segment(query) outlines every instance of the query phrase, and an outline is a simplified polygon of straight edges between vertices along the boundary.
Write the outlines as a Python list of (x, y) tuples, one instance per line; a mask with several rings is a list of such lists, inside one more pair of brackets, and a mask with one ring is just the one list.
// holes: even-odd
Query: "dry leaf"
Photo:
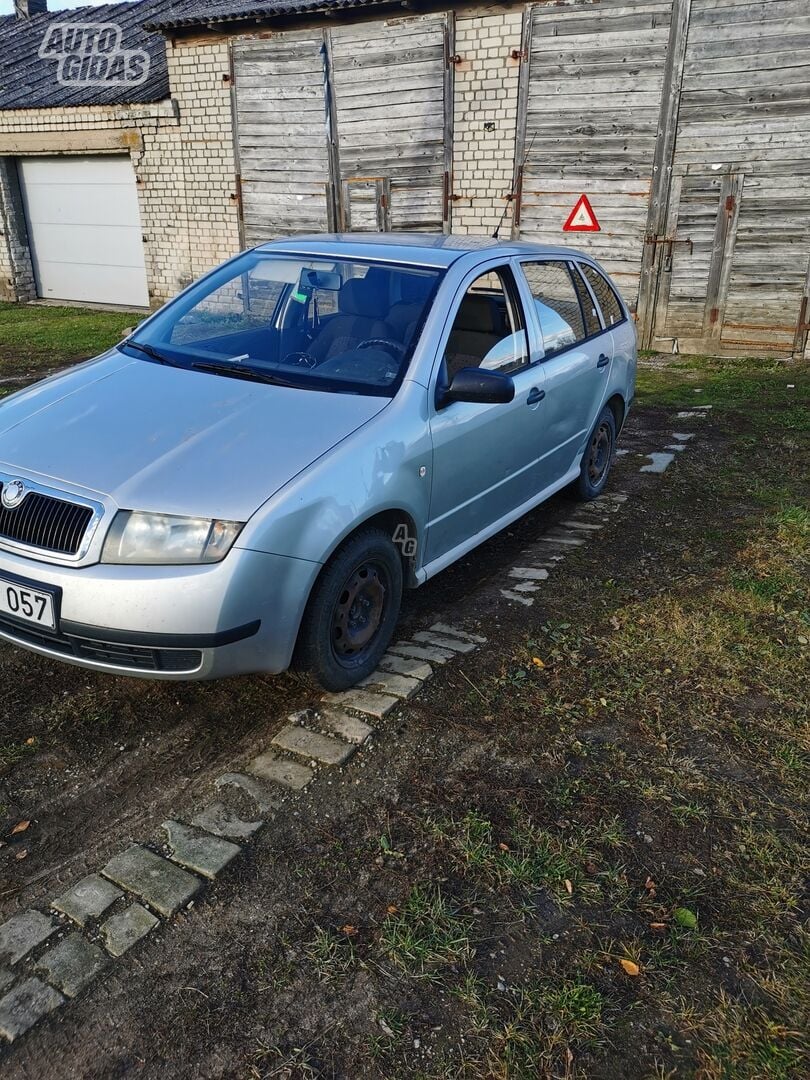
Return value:
[(31, 820), (22, 820), (15, 825), (11, 831), (11, 835), (15, 835), (23, 832), (27, 830), (31, 824)]
[(388, 905), (386, 910), (389, 915), (397, 914), (399, 910), (397, 906), (392, 904), (393, 905)]
[(651, 929), (656, 930), (666, 930), (666, 923), (662, 922), (653, 922), (649, 924)]
[(532, 663), (541, 669), (545, 667), (543, 660), (537, 657), (532, 657)]
[(621, 627), (620, 621), (616, 616), (612, 616), (609, 621), (614, 630), (618, 631)]
[(21, 849), (16, 853), (15, 857), (17, 860), (21, 860), (27, 857), (28, 853), (27, 849)]
[(502, 842), (498, 844), (498, 846), (501, 851), (508, 852), (510, 849), (508, 845)]
[(342, 932), (348, 935), (352, 936), (358, 934), (358, 928), (352, 925), (348, 924), (342, 927)]
[(565, 879), (564, 884), (567, 891), (569, 895), (573, 895), (573, 884), (569, 879)]
[(644, 885), (645, 889), (650, 890), (655, 888), (655, 882), (648, 876), (646, 880)]
[(632, 976), (638, 976), (640, 973), (640, 968), (636, 963), (628, 959), (620, 959), (619, 962), (627, 975)]
[(30, 746), (35, 744), (37, 740), (36, 741), (36, 737), (31, 737), (26, 740), (25, 741), (25, 745)]

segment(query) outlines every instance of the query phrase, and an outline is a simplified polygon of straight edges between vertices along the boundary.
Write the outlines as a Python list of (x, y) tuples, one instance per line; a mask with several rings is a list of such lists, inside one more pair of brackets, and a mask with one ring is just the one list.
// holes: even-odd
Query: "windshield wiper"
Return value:
[(273, 374), (236, 364), (202, 361), (189, 364), (192, 369), (214, 374), (246, 379), (276, 385), (294, 388), (299, 388), (297, 384), (283, 379)]
[(160, 363), (171, 366), (180, 367), (186, 367), (179, 362), (168, 357), (161, 353), (151, 345), (133, 341), (127, 339), (120, 344), (142, 352), (154, 360)]

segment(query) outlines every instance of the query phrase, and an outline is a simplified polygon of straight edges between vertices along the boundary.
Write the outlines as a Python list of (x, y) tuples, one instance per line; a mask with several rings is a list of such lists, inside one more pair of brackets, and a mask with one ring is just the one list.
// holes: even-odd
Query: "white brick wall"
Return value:
[(492, 234), (507, 207), (501, 237), (509, 237), (512, 207), (507, 201), (513, 181), (515, 136), (520, 61), (511, 58), (512, 50), (520, 51), (523, 7), (517, 7), (499, 14), (474, 14), (475, 9), (457, 14), (456, 22), (456, 52), (462, 59), (455, 72), (454, 131), (454, 162), (452, 232)]
[[(135, 128), (140, 132), (143, 148), (129, 150), (136, 176), (150, 300), (156, 307), (197, 276), (239, 250), (235, 168), (232, 147), (229, 84), (222, 80), (229, 70), (226, 40), (214, 39), (201, 44), (166, 47), (175, 108), (170, 101), (127, 107), (91, 107), (0, 111), (0, 147), (3, 135), (44, 132), (60, 133)], [(0, 214), (0, 299), (33, 299), (33, 282), (21, 262), (8, 216), (8, 193), (4, 188), (0, 169), (0, 199), (5, 212)]]

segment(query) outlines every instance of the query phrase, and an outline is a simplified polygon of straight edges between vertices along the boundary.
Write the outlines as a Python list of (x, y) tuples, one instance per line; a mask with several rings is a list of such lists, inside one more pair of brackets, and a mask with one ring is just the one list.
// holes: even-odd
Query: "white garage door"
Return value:
[(21, 159), (20, 175), (38, 295), (43, 298), (140, 306), (148, 306), (148, 297), (142, 235), (134, 173), (129, 156), (46, 157)]

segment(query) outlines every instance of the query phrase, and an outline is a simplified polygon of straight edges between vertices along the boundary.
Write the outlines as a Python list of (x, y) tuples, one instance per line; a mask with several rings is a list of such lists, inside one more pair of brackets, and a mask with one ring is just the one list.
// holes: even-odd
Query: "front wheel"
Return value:
[(326, 565), (313, 589), (301, 625), (293, 664), (328, 691), (345, 690), (373, 672), (391, 640), (400, 610), (403, 582), (402, 561), (390, 537), (383, 530), (368, 528), (350, 537)]
[(580, 474), (573, 486), (576, 496), (583, 501), (589, 501), (601, 494), (606, 485), (614, 455), (616, 439), (616, 422), (612, 409), (607, 405), (600, 414), (592, 431), (582, 459)]

